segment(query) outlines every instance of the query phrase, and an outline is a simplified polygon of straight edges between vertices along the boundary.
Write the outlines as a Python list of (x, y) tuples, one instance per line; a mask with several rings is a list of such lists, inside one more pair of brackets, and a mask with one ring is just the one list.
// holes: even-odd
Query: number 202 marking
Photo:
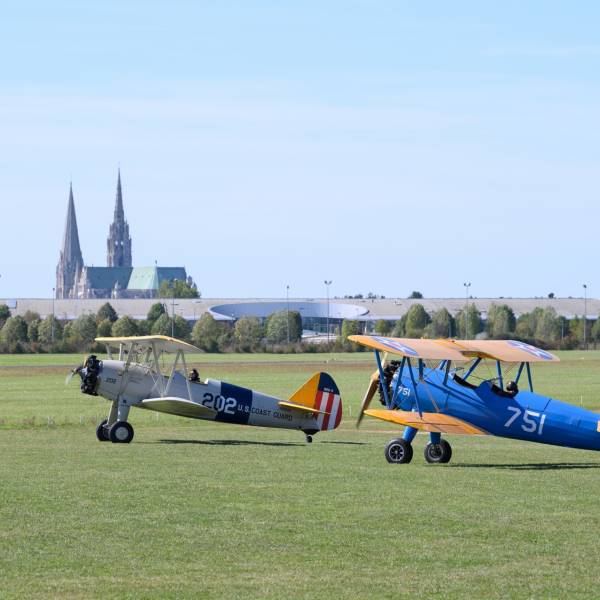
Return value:
[[(531, 433), (536, 432), (540, 436), (542, 433), (546, 415), (535, 411), (527, 410), (523, 411), (517, 407), (507, 407), (509, 411), (513, 411), (513, 415), (505, 422), (504, 426), (508, 428), (522, 415), (523, 422), (521, 425), (521, 429), (525, 432)], [(539, 423), (534, 419), (539, 418)]]
[(223, 412), (231, 415), (235, 414), (235, 409), (237, 406), (237, 399), (230, 397), (226, 398), (221, 395), (214, 396), (214, 395), (208, 392), (204, 394), (204, 398), (202, 404), (219, 412)]

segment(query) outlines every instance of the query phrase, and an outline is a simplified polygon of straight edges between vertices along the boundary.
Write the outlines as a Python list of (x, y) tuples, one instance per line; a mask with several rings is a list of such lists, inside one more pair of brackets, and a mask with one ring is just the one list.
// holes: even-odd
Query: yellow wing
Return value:
[(146, 336), (107, 337), (99, 337), (95, 339), (96, 342), (103, 343), (117, 348), (120, 344), (134, 344), (138, 350), (143, 350), (154, 347), (160, 352), (171, 352), (175, 353), (179, 350), (186, 352), (200, 353), (201, 350), (192, 345), (177, 339), (161, 335), (150, 335)]
[(365, 414), (382, 420), (406, 426), (409, 426), (422, 431), (455, 434), (478, 435), (486, 435), (486, 432), (460, 419), (441, 413), (423, 413), (420, 416), (417, 412), (381, 409), (370, 409), (365, 411)]
[(439, 340), (439, 343), (460, 351), (467, 357), (475, 357), (488, 358), (505, 362), (560, 362), (559, 358), (551, 353), (526, 343), (515, 340)]
[(455, 348), (449, 345), (440, 343), (438, 340), (418, 339), (400, 338), (376, 336), (358, 335), (352, 335), (347, 338), (366, 347), (410, 358), (419, 359), (451, 360), (456, 361), (468, 361), (469, 359), (462, 354), (459, 348)]

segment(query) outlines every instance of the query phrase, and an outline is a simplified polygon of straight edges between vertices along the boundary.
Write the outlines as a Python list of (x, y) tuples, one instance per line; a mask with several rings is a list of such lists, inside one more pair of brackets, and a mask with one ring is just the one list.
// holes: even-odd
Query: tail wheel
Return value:
[(132, 426), (128, 422), (122, 421), (117, 421), (110, 427), (109, 432), (109, 438), (111, 442), (116, 443), (130, 443), (134, 436), (134, 431)]
[(424, 450), (424, 454), (425, 458), (428, 463), (437, 463), (442, 464), (447, 463), (450, 461), (452, 454), (452, 450), (450, 445), (447, 441), (442, 439), (438, 444), (431, 443), (427, 444)]
[(385, 449), (385, 456), (388, 462), (394, 464), (405, 464), (410, 463), (413, 457), (413, 449), (411, 443), (401, 438), (390, 440)]
[(96, 430), (96, 434), (98, 441), (105, 442), (109, 441), (109, 435), (107, 425), (108, 421), (109, 420), (105, 419), (97, 426)]
[(306, 442), (308, 443), (312, 443), (313, 439), (312, 435), (306, 435)]

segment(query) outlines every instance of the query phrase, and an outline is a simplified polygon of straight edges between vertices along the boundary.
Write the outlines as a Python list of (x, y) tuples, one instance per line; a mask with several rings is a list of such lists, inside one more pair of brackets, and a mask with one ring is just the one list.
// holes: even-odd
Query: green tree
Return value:
[(133, 336), (137, 335), (138, 331), (137, 323), (134, 319), (129, 316), (124, 316), (115, 321), (112, 327), (112, 336), (117, 337), (122, 337)]
[(72, 326), (70, 327), (69, 336), (74, 343), (79, 344), (88, 344), (92, 342), (96, 336), (97, 332), (97, 327), (95, 317), (88, 314), (80, 316), (69, 324)]
[(27, 335), (29, 342), (39, 342), (39, 326), (41, 322), (38, 318), (37, 320), (33, 320), (28, 324)]
[(442, 308), (432, 314), (431, 322), (425, 329), (426, 336), (433, 339), (442, 338), (448, 338), (456, 335), (455, 328), (455, 324), (454, 320), (446, 308)]
[(348, 338), (351, 335), (360, 335), (360, 325), (359, 321), (355, 320), (344, 319), (342, 322), (341, 331), (341, 342), (342, 346), (345, 350), (349, 350), (353, 351), (362, 350), (362, 347), (358, 344), (354, 342), (349, 341)]
[(27, 342), (27, 324), (23, 317), (19, 316), (14, 317), (9, 317), (4, 324), (0, 333), (0, 336), (5, 343)]
[(97, 324), (104, 320), (109, 320), (112, 324), (116, 322), (118, 318), (118, 314), (109, 302), (107, 302), (101, 306), (97, 313), (96, 318)]
[(38, 340), (43, 343), (52, 343), (52, 336), (53, 322), (54, 324), (54, 341), (56, 342), (61, 340), (63, 336), (63, 324), (50, 314), (38, 325)]
[(242, 317), (235, 323), (234, 332), (234, 337), (236, 342), (241, 349), (245, 351), (250, 351), (258, 346), (264, 336), (264, 329), (259, 319), (255, 317)]
[(537, 324), (543, 313), (543, 308), (537, 307), (530, 312), (521, 314), (517, 320), (515, 331), (517, 337), (531, 340), (536, 338)]
[(467, 317), (468, 330), (465, 330), (465, 314), (464, 309), (458, 312), (455, 319), (458, 337), (464, 339), (473, 339), (476, 335), (482, 331), (482, 327), (481, 314), (474, 303), (470, 303), (468, 308)]
[(159, 317), (166, 313), (166, 309), (164, 303), (158, 302), (152, 305), (147, 315), (147, 320), (151, 327)]
[(207, 352), (218, 352), (227, 345), (231, 337), (230, 327), (224, 323), (216, 321), (210, 313), (205, 313), (195, 324), (192, 331), (192, 342), (198, 347)]
[(194, 286), (190, 286), (186, 281), (175, 279), (173, 280), (163, 280), (159, 287), (158, 295), (162, 298), (198, 298), (199, 294), (197, 288)]
[(104, 319), (97, 324), (97, 337), (108, 337), (112, 336), (112, 329), (113, 323), (108, 319)]
[(396, 321), (392, 334), (393, 337), (403, 337), (406, 335), (406, 331), (407, 313), (405, 313), (400, 319)]
[(590, 333), (590, 340), (594, 342), (594, 348), (599, 341), (600, 343), (600, 318), (597, 318), (594, 322), (591, 328)]
[(425, 328), (431, 321), (430, 317), (421, 304), (417, 303), (412, 305), (407, 312), (406, 316), (405, 331), (405, 336), (412, 338), (419, 338), (423, 336)]
[[(271, 314), (267, 321), (266, 328), (266, 338), (271, 343), (282, 343), (287, 341), (288, 337), (288, 310), (284, 310)], [(289, 311), (289, 333), (290, 341), (293, 342), (300, 340), (302, 333), (302, 320), (299, 311)]]
[(0, 304), (0, 325), (4, 323), (11, 316), (11, 312), (9, 308), (6, 304)]
[(492, 303), (489, 308), (487, 317), (486, 328), (488, 333), (491, 338), (500, 339), (505, 339), (514, 334), (516, 326), (516, 319), (514, 313), (507, 304), (499, 305)]
[(189, 325), (185, 319), (178, 315), (175, 316), (174, 325), (172, 319), (165, 312), (153, 323), (151, 330), (152, 335), (164, 335), (169, 336), (174, 335), (175, 338), (184, 340), (188, 338), (190, 332)]
[(375, 322), (374, 330), (378, 335), (385, 336), (389, 335), (393, 328), (393, 323), (388, 320), (380, 319)]
[(37, 321), (41, 320), (40, 314), (34, 311), (28, 310), (24, 313), (23, 318), (28, 325), (33, 321)]
[(549, 343), (553, 343), (560, 339), (561, 329), (561, 324), (558, 318), (556, 311), (553, 307), (546, 307), (540, 314), (536, 321), (535, 339), (544, 341)]
[(412, 291), (410, 295), (409, 294), (408, 299), (421, 299), (423, 298), (423, 294), (421, 292), (417, 291)]

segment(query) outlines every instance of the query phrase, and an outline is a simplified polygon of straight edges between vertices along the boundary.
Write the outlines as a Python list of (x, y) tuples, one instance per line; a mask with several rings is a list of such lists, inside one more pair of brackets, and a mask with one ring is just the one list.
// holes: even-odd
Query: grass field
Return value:
[[(598, 533), (600, 529), (600, 454), (491, 438), (452, 437), (454, 456), (450, 465), (427, 465), (421, 456), (426, 437), (417, 436), (413, 464), (393, 467), (384, 462), (383, 446), (397, 432), (387, 424), (367, 420), (358, 432), (353, 423), (372, 363), (369, 354), (280, 356), (195, 356), (202, 374), (286, 397), (316, 370), (328, 370), (341, 388), (346, 416), (338, 431), (320, 435), (308, 446), (300, 433), (205, 423), (133, 410), (131, 418), (137, 433), (131, 445), (100, 444), (95, 440), (94, 423), (106, 415), (109, 403), (81, 395), (76, 384), (64, 388), (65, 366), (77, 364), (81, 356), (0, 357), (0, 598), (103, 597), (152, 598), (384, 598), (440, 596), (446, 598), (590, 598), (599, 596)], [(562, 363), (534, 369), (537, 391), (600, 411), (600, 353), (561, 353)]]

